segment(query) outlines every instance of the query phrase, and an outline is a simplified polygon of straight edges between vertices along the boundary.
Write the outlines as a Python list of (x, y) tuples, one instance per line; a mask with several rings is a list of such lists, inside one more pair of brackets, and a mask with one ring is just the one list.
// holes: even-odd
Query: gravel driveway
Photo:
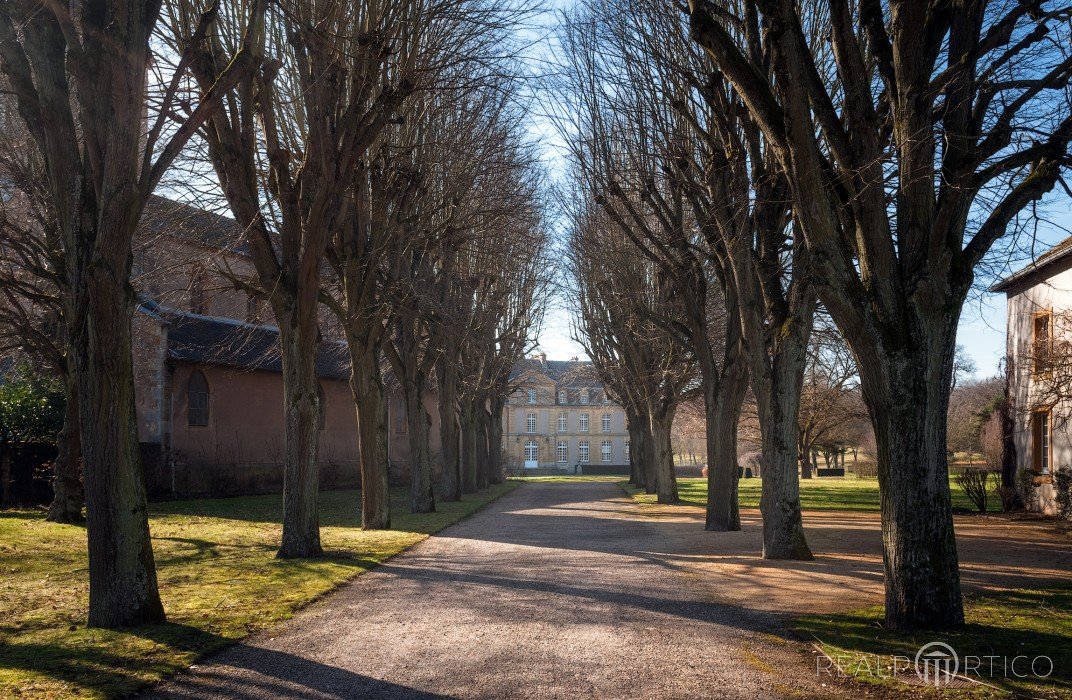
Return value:
[[(719, 581), (691, 575), (669, 562), (689, 556), (667, 523), (645, 516), (611, 483), (527, 483), (469, 519), (447, 529), (306, 609), (286, 624), (230, 648), (149, 693), (149, 697), (172, 698), (707, 698), (829, 697), (842, 689), (820, 686), (795, 647), (775, 637), (775, 617), (718, 602)], [(710, 535), (709, 547), (738, 533)]]

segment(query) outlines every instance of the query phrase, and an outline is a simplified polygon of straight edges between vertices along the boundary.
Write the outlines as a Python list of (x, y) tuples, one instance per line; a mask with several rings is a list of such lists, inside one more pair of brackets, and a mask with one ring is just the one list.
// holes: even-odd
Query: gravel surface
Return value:
[[(675, 537), (671, 524), (645, 515), (611, 483), (527, 484), (496, 501), (481, 512), (400, 555), (310, 607), (285, 624), (227, 649), (146, 695), (161, 698), (711, 698), (827, 697), (844, 694), (844, 688), (820, 685), (797, 645), (780, 640), (774, 615), (718, 601), (720, 580), (688, 573), (674, 562), (687, 558), (697, 539)], [(708, 533), (705, 546), (709, 553), (728, 534)]]

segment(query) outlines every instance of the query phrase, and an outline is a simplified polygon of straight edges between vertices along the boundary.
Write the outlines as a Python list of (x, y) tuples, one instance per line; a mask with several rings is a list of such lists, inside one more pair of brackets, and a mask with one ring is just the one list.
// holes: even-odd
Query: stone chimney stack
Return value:
[(547, 357), (546, 352), (540, 352), (539, 355), (540, 362), (545, 365), (547, 361)]

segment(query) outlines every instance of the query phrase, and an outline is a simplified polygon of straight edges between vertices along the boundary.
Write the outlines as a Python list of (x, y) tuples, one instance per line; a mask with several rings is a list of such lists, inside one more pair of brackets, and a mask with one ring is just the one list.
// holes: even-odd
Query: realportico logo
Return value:
[(947, 684), (958, 675), (960, 668), (959, 659), (955, 650), (947, 644), (938, 641), (925, 644), (917, 651), (914, 661), (914, 667), (916, 674), (924, 684), (940, 687), (943, 683)]
[(839, 654), (829, 655), (817, 644), (816, 672), (818, 676), (865, 679), (891, 679), (918, 686), (923, 685), (935, 687), (966, 687), (970, 684), (989, 685), (988, 681), (1003, 678), (1026, 678), (1045, 679), (1051, 676), (1054, 670), (1053, 660), (1047, 656), (960, 655), (953, 647), (944, 642), (932, 641), (920, 647), (913, 658), (901, 655), (859, 654)]

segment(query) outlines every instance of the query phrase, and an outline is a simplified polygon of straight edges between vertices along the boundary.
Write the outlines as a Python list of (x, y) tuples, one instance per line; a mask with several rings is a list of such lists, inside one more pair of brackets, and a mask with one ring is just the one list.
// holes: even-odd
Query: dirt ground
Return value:
[[(816, 560), (808, 562), (765, 561), (757, 556), (762, 546), (760, 511), (756, 509), (742, 509), (742, 532), (718, 534), (717, 546), (703, 529), (703, 508), (676, 506), (643, 506), (641, 512), (674, 530), (684, 552), (666, 556), (667, 562), (686, 571), (724, 582), (716, 595), (721, 601), (761, 611), (793, 615), (840, 611), (883, 603), (881, 535), (879, 513), (806, 511), (803, 516), (806, 535)], [(954, 517), (962, 584), (966, 591), (1026, 588), (1069, 584), (1072, 580), (1072, 529), (1067, 524), (1023, 516), (975, 515)]]

